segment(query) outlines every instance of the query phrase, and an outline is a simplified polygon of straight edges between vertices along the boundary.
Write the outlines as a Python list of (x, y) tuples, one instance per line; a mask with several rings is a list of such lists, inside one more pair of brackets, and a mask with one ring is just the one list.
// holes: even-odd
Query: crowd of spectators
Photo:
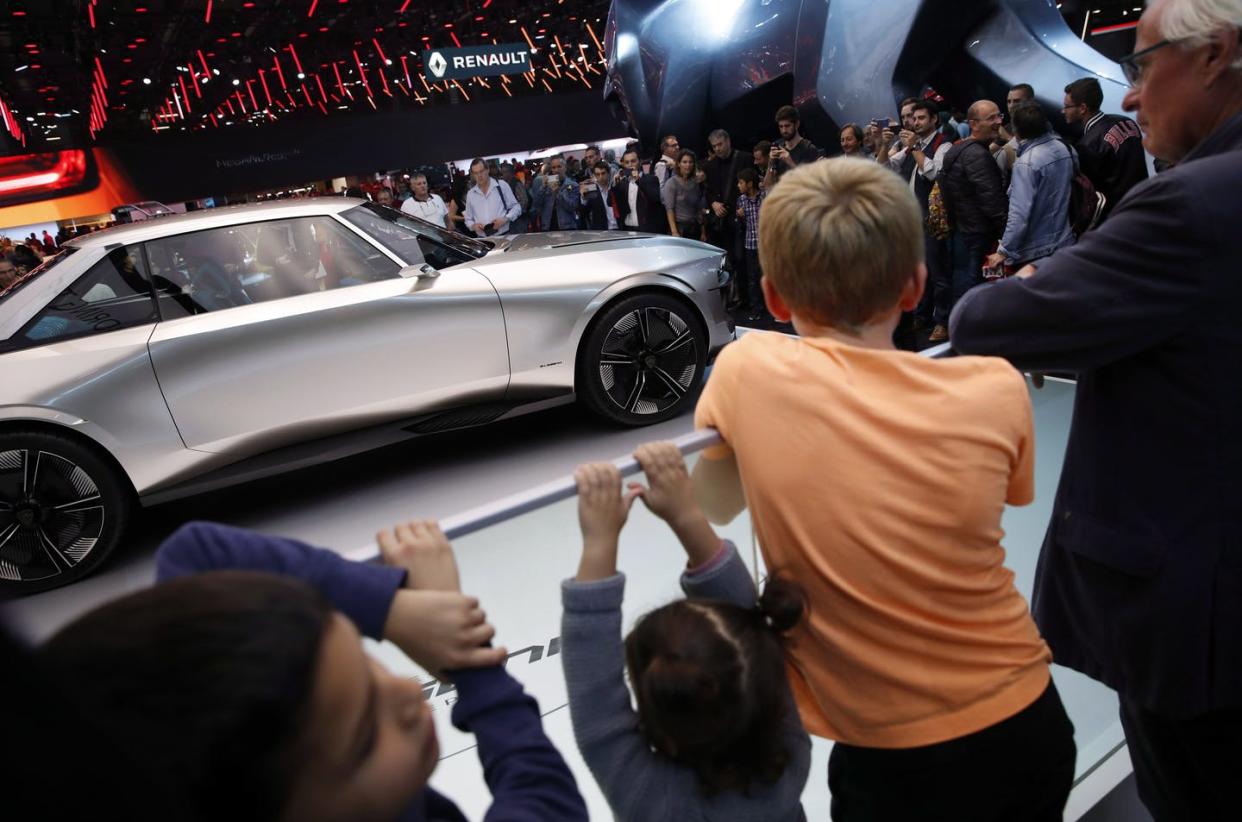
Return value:
[[(576, 473), (582, 548), (577, 572), (563, 583), (562, 659), (576, 744), (617, 819), (797, 820), (811, 759), (808, 733), (835, 740), (827, 771), (834, 820), (1061, 820), (1075, 774), (1074, 731), (1049, 672), (1054, 659), (1116, 688), (1140, 795), (1157, 822), (1236, 819), (1235, 746), (1242, 724), (1242, 523), (1237, 514), (1242, 345), (1234, 312), (1242, 293), (1231, 237), (1242, 228), (1242, 5), (1195, 0), (1156, 0), (1141, 17), (1124, 106), (1142, 123), (1100, 113), (1092, 84), (1071, 83), (1064, 100), (1088, 128), (1074, 145), (1053, 133), (1027, 87), (1015, 86), (1006, 102), (1012, 132), (995, 101), (976, 100), (949, 130), (923, 100), (901, 105), (901, 126), (873, 123), (872, 160), (818, 158), (787, 109), (761, 175), (720, 131), (710, 135), (714, 163), (702, 170), (672, 137), (649, 168), (627, 150), (618, 173), (602, 158), (574, 185), (563, 157), (528, 179), (538, 229), (559, 230), (570, 220), (682, 234), (720, 230), (706, 216), (733, 217), (763, 276), (755, 282), (768, 311), (799, 334), (748, 334), (721, 352), (696, 408), (695, 422), (722, 435), (689, 472), (675, 446), (651, 443), (635, 452), (647, 484), (624, 487), (613, 463), (585, 464)], [(365, 658), (358, 635), (386, 638), (458, 690), (453, 724), (475, 734), (497, 819), (582, 820), (587, 814), (573, 777), (543, 730), (537, 705), (507, 673), (480, 602), (463, 594), (450, 546), (433, 522), (415, 522), (378, 534), (384, 564), (351, 564), (328, 550), (215, 525), (186, 525), (157, 554), (159, 584), (85, 614), (16, 665), (26, 700), (48, 699), (61, 731), (93, 736), (96, 766), (123, 769), (178, 818), (464, 819), (452, 801), (426, 786), (438, 752), (422, 690)], [(1005, 504), (1028, 505), (1036, 495), (1031, 398), (1017, 366), (1077, 374), (1073, 430), (1037, 575), (1032, 614), (1006, 567), (1000, 523)], [(623, 639), (618, 537), (637, 500), (666, 522), (688, 558), (681, 582), (687, 597), (645, 614)], [(465, 210), (470, 230), (503, 232), (520, 210), (514, 186), (477, 159)], [(932, 317), (947, 318), (954, 347), (968, 356), (932, 360), (895, 350), (894, 334), (922, 305), (933, 279)], [(770, 577), (757, 591), (737, 553), (713, 528), (748, 509)], [(1107, 218), (1074, 237), (1073, 199), (1089, 188), (1113, 203)], [(10, 791), (33, 791), (60, 778), (36, 759)], [(1142, 142), (1171, 169), (1146, 182), (1132, 157)], [(9, 729), (46, 729), (16, 712)], [(46, 790), (45, 808), (76, 796)], [(949, 267), (933, 272), (932, 247)]]
[[(965, 293), (985, 281), (1002, 278), (1074, 242), (1084, 230), (1098, 226), (1127, 191), (1148, 176), (1138, 125), (1123, 115), (1101, 113), (1102, 91), (1096, 78), (1083, 78), (1064, 88), (1063, 134), (1056, 131), (1030, 83), (1015, 84), (1007, 93), (1004, 112), (993, 100), (973, 101), (963, 114), (930, 90), (924, 97), (901, 100), (897, 119), (883, 116), (841, 127), (838, 146), (827, 152), (802, 135), (798, 109), (785, 105), (774, 113), (774, 140), (760, 142), (749, 152), (736, 148), (725, 129), (711, 131), (702, 155), (682, 146), (677, 134), (663, 135), (653, 156), (644, 159), (637, 143), (631, 143), (618, 160), (589, 145), (582, 157), (558, 155), (526, 163), (477, 158), (468, 176), (457, 171), (439, 193), (429, 191), (419, 177), (371, 192), (372, 197), (434, 222), (480, 236), (573, 229), (639, 231), (706, 241), (726, 250), (734, 275), (729, 304), (744, 320), (760, 324), (773, 322), (758, 288), (762, 273), (756, 248), (763, 197), (792, 169), (831, 155), (875, 161), (906, 180), (924, 215), (924, 254), (930, 281), (919, 304), (904, 316), (896, 335), (903, 349), (948, 340), (948, 315)], [(473, 193), (481, 180), (487, 181), (487, 194)]]

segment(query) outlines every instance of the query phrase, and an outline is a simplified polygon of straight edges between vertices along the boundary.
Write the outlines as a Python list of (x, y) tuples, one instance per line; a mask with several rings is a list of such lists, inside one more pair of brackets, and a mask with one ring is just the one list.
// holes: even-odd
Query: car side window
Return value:
[(10, 341), (10, 348), (45, 344), (56, 341), (154, 323), (158, 319), (140, 250), (133, 246), (114, 249), (56, 297), (27, 323)]
[(434, 240), (418, 229), (420, 222), (401, 214), (388, 210), (393, 219), (386, 219), (366, 208), (348, 210), (343, 216), (361, 228), (410, 265), (427, 264), (438, 270), (468, 262), (473, 258)]
[(146, 248), (161, 312), (165, 320), (398, 277), (400, 267), (378, 249), (329, 218), (319, 216), (243, 224), (174, 236), (148, 242)]

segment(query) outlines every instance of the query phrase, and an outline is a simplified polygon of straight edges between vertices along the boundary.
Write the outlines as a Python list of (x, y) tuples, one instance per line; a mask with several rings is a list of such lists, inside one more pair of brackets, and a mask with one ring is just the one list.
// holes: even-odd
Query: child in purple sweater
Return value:
[(430, 710), (417, 680), (394, 676), (363, 653), (358, 634), (390, 640), (427, 669), (454, 682), (459, 698), (451, 712), (455, 726), (474, 734), (493, 802), (486, 820), (587, 820), (587, 812), (570, 771), (543, 731), (537, 704), (504, 669), (505, 649), (486, 647), (494, 633), (475, 600), (461, 594), (451, 548), (435, 523), (413, 523), (379, 535), (387, 566), (358, 563), (296, 541), (205, 523), (191, 523), (170, 536), (156, 556), (160, 585), (110, 603), (69, 625), (39, 651), (61, 678), (91, 683), (86, 689), (118, 736), (149, 757), (155, 756), (183, 789), (198, 818), (334, 820), (466, 820), (454, 803), (426, 785), (439, 754)]

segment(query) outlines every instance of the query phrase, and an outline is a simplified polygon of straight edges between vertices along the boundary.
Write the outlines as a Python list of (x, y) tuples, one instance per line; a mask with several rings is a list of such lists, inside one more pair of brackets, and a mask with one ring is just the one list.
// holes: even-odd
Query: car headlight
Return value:
[(722, 254), (719, 264), (717, 274), (718, 286), (724, 288), (731, 280), (733, 275), (727, 254)]

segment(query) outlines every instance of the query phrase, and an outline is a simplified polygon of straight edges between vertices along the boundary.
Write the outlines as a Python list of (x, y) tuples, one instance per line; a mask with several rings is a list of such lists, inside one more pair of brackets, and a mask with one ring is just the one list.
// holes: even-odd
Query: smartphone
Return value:
[(590, 182), (583, 186), (583, 191), (587, 192), (598, 191), (598, 186), (595, 182)]

